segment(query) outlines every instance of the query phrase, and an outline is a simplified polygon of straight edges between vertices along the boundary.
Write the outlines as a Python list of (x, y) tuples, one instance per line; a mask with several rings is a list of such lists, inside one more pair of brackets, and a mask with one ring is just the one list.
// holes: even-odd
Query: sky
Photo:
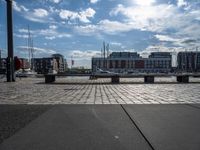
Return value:
[[(34, 53), (34, 57), (48, 57), (55, 53), (60, 53), (66, 58), (69, 66), (71, 61), (71, 56), (75, 61), (75, 66), (82, 66), (90, 68), (91, 64), (91, 57), (99, 57), (101, 54), (102, 43), (104, 41), (110, 45), (110, 52), (115, 51), (126, 51), (137, 52), (146, 57), (151, 51), (168, 51), (174, 54), (180, 51), (193, 51), (200, 50), (200, 0), (15, 0), (13, 3), (13, 22), (14, 50), (15, 56), (22, 57), (28, 57), (27, 45), (28, 27), (29, 26), (31, 35), (33, 40)], [(2, 56), (6, 57), (7, 53), (6, 3), (5, 0), (0, 0), (0, 48), (2, 52)]]

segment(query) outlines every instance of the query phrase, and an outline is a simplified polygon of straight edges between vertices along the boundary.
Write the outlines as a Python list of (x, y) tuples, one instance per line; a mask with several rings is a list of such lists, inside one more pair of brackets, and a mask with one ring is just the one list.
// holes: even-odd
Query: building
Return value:
[(0, 69), (6, 69), (6, 58), (1, 58), (0, 61)]
[(30, 68), (30, 64), (28, 60), (29, 59), (23, 58), (19, 58), (21, 62), (21, 69), (29, 69)]
[(65, 72), (67, 67), (67, 63), (63, 56), (64, 55), (58, 54), (53, 54), (52, 57), (44, 58), (33, 58), (31, 61), (33, 65), (32, 66), (33, 68), (32, 69), (39, 74), (56, 73), (61, 73)]
[(58, 66), (58, 73), (62, 73), (65, 72), (66, 69), (65, 66), (66, 68), (65, 63), (64, 56), (60, 54), (54, 54), (53, 53), (52, 58), (55, 58), (57, 62)]
[(1, 58), (0, 61), (0, 74), (5, 74), (6, 72), (6, 58)]
[(172, 65), (172, 55), (168, 52), (152, 52), (146, 60), (145, 58), (145, 70), (148, 72), (157, 72), (166, 73), (171, 71)]
[(200, 70), (200, 52), (179, 52), (177, 58), (177, 65), (178, 63), (177, 69), (178, 71), (187, 72), (199, 72)]
[(171, 70), (172, 64), (172, 58), (170, 53), (166, 52), (155, 52), (150, 54), (149, 58), (143, 58), (136, 52), (113, 52), (106, 58), (99, 57), (99, 58), (96, 57), (92, 58), (92, 71), (95, 72), (99, 69), (106, 70), (108, 71), (121, 73), (126, 72), (168, 72)]
[(149, 58), (172, 58), (172, 55), (168, 52), (152, 52), (149, 56)]
[(66, 72), (68, 69), (68, 64), (66, 59), (64, 59), (64, 71)]
[(112, 58), (138, 58), (141, 56), (136, 52), (114, 52), (112, 53), (111, 53), (109, 57)]
[(34, 71), (38, 73), (39, 74), (44, 74), (53, 73), (57, 73), (59, 69), (58, 68), (58, 64), (56, 59), (51, 57), (47, 58), (33, 58), (32, 61), (34, 69)]

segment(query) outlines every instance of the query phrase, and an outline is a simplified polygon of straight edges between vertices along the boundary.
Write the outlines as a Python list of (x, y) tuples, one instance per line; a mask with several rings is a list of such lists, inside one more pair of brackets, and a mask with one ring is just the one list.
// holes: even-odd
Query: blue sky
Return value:
[[(116, 0), (15, 0), (13, 3), (13, 19), (14, 23), (13, 27), (14, 31), (14, 47), (15, 55), (22, 57), (28, 57), (27, 46), (27, 29), (29, 24), (34, 43), (35, 57), (47, 57), (54, 53), (62, 53), (69, 62), (72, 55), (76, 66), (83, 66), (90, 67), (90, 61), (92, 56), (99, 56), (103, 41), (104, 41), (110, 44), (110, 51), (136, 51), (144, 56), (153, 51), (168, 51), (173, 52), (194, 50), (200, 46), (200, 0)], [(7, 46), (6, 41), (6, 3), (4, 0), (0, 0), (0, 49), (3, 49), (2, 55), (6, 57), (6, 50)]]

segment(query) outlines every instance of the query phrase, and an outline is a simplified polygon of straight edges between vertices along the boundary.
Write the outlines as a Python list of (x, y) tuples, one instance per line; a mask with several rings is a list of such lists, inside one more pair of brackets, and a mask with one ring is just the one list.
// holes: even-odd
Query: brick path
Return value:
[(200, 79), (191, 79), (191, 81), (195, 83), (184, 84), (180, 84), (172, 83), (176, 81), (175, 78), (166, 78), (156, 79), (156, 81), (160, 83), (154, 84), (143, 84), (143, 79), (122, 79), (122, 84), (110, 84), (110, 79), (89, 80), (86, 78), (78, 78), (76, 77), (72, 78), (61, 78), (57, 79), (55, 84), (44, 84), (44, 78), (24, 78), (21, 80), (17, 79), (17, 82), (13, 83), (9, 83), (5, 82), (1, 79), (0, 84), (0, 104), (154, 104), (193, 103), (200, 103)]

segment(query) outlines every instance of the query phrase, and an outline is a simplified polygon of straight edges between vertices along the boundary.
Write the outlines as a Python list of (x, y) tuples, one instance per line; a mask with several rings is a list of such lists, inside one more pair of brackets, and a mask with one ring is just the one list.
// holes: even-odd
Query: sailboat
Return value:
[(27, 46), (29, 61), (30, 65), (30, 69), (24, 69), (16, 72), (16, 77), (33, 77), (37, 74), (34, 70), (34, 62), (31, 62), (35, 60), (33, 58), (34, 54), (33, 41), (33, 37), (32, 39), (29, 26), (28, 24), (28, 30), (27, 28), (28, 32), (27, 30), (28, 35), (27, 40)]

